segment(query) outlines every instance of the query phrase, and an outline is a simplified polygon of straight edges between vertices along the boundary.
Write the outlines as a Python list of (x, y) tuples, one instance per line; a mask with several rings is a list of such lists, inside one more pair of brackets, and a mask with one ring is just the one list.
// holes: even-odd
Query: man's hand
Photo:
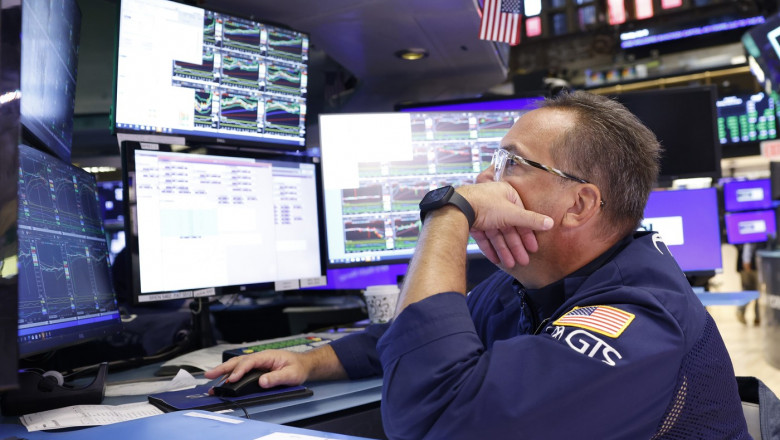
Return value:
[(266, 369), (271, 371), (261, 376), (258, 383), (264, 388), (269, 388), (281, 385), (299, 385), (309, 380), (346, 379), (347, 375), (332, 348), (326, 345), (304, 353), (297, 353), (284, 350), (266, 350), (256, 353), (232, 358), (204, 374), (208, 379), (214, 379), (228, 374), (227, 382), (235, 382), (252, 369)]
[(457, 191), (466, 198), (475, 210), (477, 218), (471, 230), (471, 234), (486, 257), (495, 264), (500, 264), (506, 268), (513, 268), (515, 264), (526, 265), (530, 262), (529, 254), (538, 251), (538, 244), (533, 231), (550, 229), (554, 223), (551, 218), (525, 209), (518, 193), (506, 182), (486, 182), (478, 184), (459, 187)]

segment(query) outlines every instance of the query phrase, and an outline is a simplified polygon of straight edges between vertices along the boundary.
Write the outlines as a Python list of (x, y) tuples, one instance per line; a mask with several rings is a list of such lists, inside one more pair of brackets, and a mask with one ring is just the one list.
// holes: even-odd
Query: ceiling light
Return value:
[(396, 56), (402, 59), (411, 61), (418, 60), (424, 58), (428, 56), (428, 52), (424, 49), (420, 48), (408, 48), (410, 49), (405, 49), (395, 52), (395, 56)]

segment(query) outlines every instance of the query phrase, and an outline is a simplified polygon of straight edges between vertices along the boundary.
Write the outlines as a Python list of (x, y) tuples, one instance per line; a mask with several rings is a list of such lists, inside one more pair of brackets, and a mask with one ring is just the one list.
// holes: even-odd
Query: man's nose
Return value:
[(487, 167), (484, 170), (479, 173), (476, 179), (476, 183), (480, 183), (491, 182), (494, 180), (494, 173), (493, 166), (491, 165)]

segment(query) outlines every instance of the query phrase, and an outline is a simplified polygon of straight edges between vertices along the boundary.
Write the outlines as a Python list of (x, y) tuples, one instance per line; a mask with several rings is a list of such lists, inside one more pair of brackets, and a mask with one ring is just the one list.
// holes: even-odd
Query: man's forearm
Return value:
[(333, 348), (328, 345), (324, 345), (313, 350), (304, 353), (303, 358), (308, 371), (307, 381), (335, 380), (348, 379), (347, 374)]
[(406, 306), (436, 294), (443, 292), (453, 291), (465, 294), (466, 288), (465, 270), (466, 266), (466, 249), (469, 235), (467, 218), (458, 209), (452, 206), (447, 206), (432, 212), (427, 217), (417, 244), (417, 248), (404, 281), (397, 312), (400, 313)]

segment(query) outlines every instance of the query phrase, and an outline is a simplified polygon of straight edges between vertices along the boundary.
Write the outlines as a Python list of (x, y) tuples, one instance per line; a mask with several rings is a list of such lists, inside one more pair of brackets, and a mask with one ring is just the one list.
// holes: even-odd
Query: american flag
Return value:
[(484, 0), (484, 4), (479, 39), (503, 42), (513, 45), (519, 44), (520, 38), (521, 0)]
[(586, 307), (576, 307), (564, 315), (552, 324), (556, 325), (573, 326), (591, 330), (616, 339), (628, 326), (635, 317), (633, 314), (608, 306), (588, 306)]

